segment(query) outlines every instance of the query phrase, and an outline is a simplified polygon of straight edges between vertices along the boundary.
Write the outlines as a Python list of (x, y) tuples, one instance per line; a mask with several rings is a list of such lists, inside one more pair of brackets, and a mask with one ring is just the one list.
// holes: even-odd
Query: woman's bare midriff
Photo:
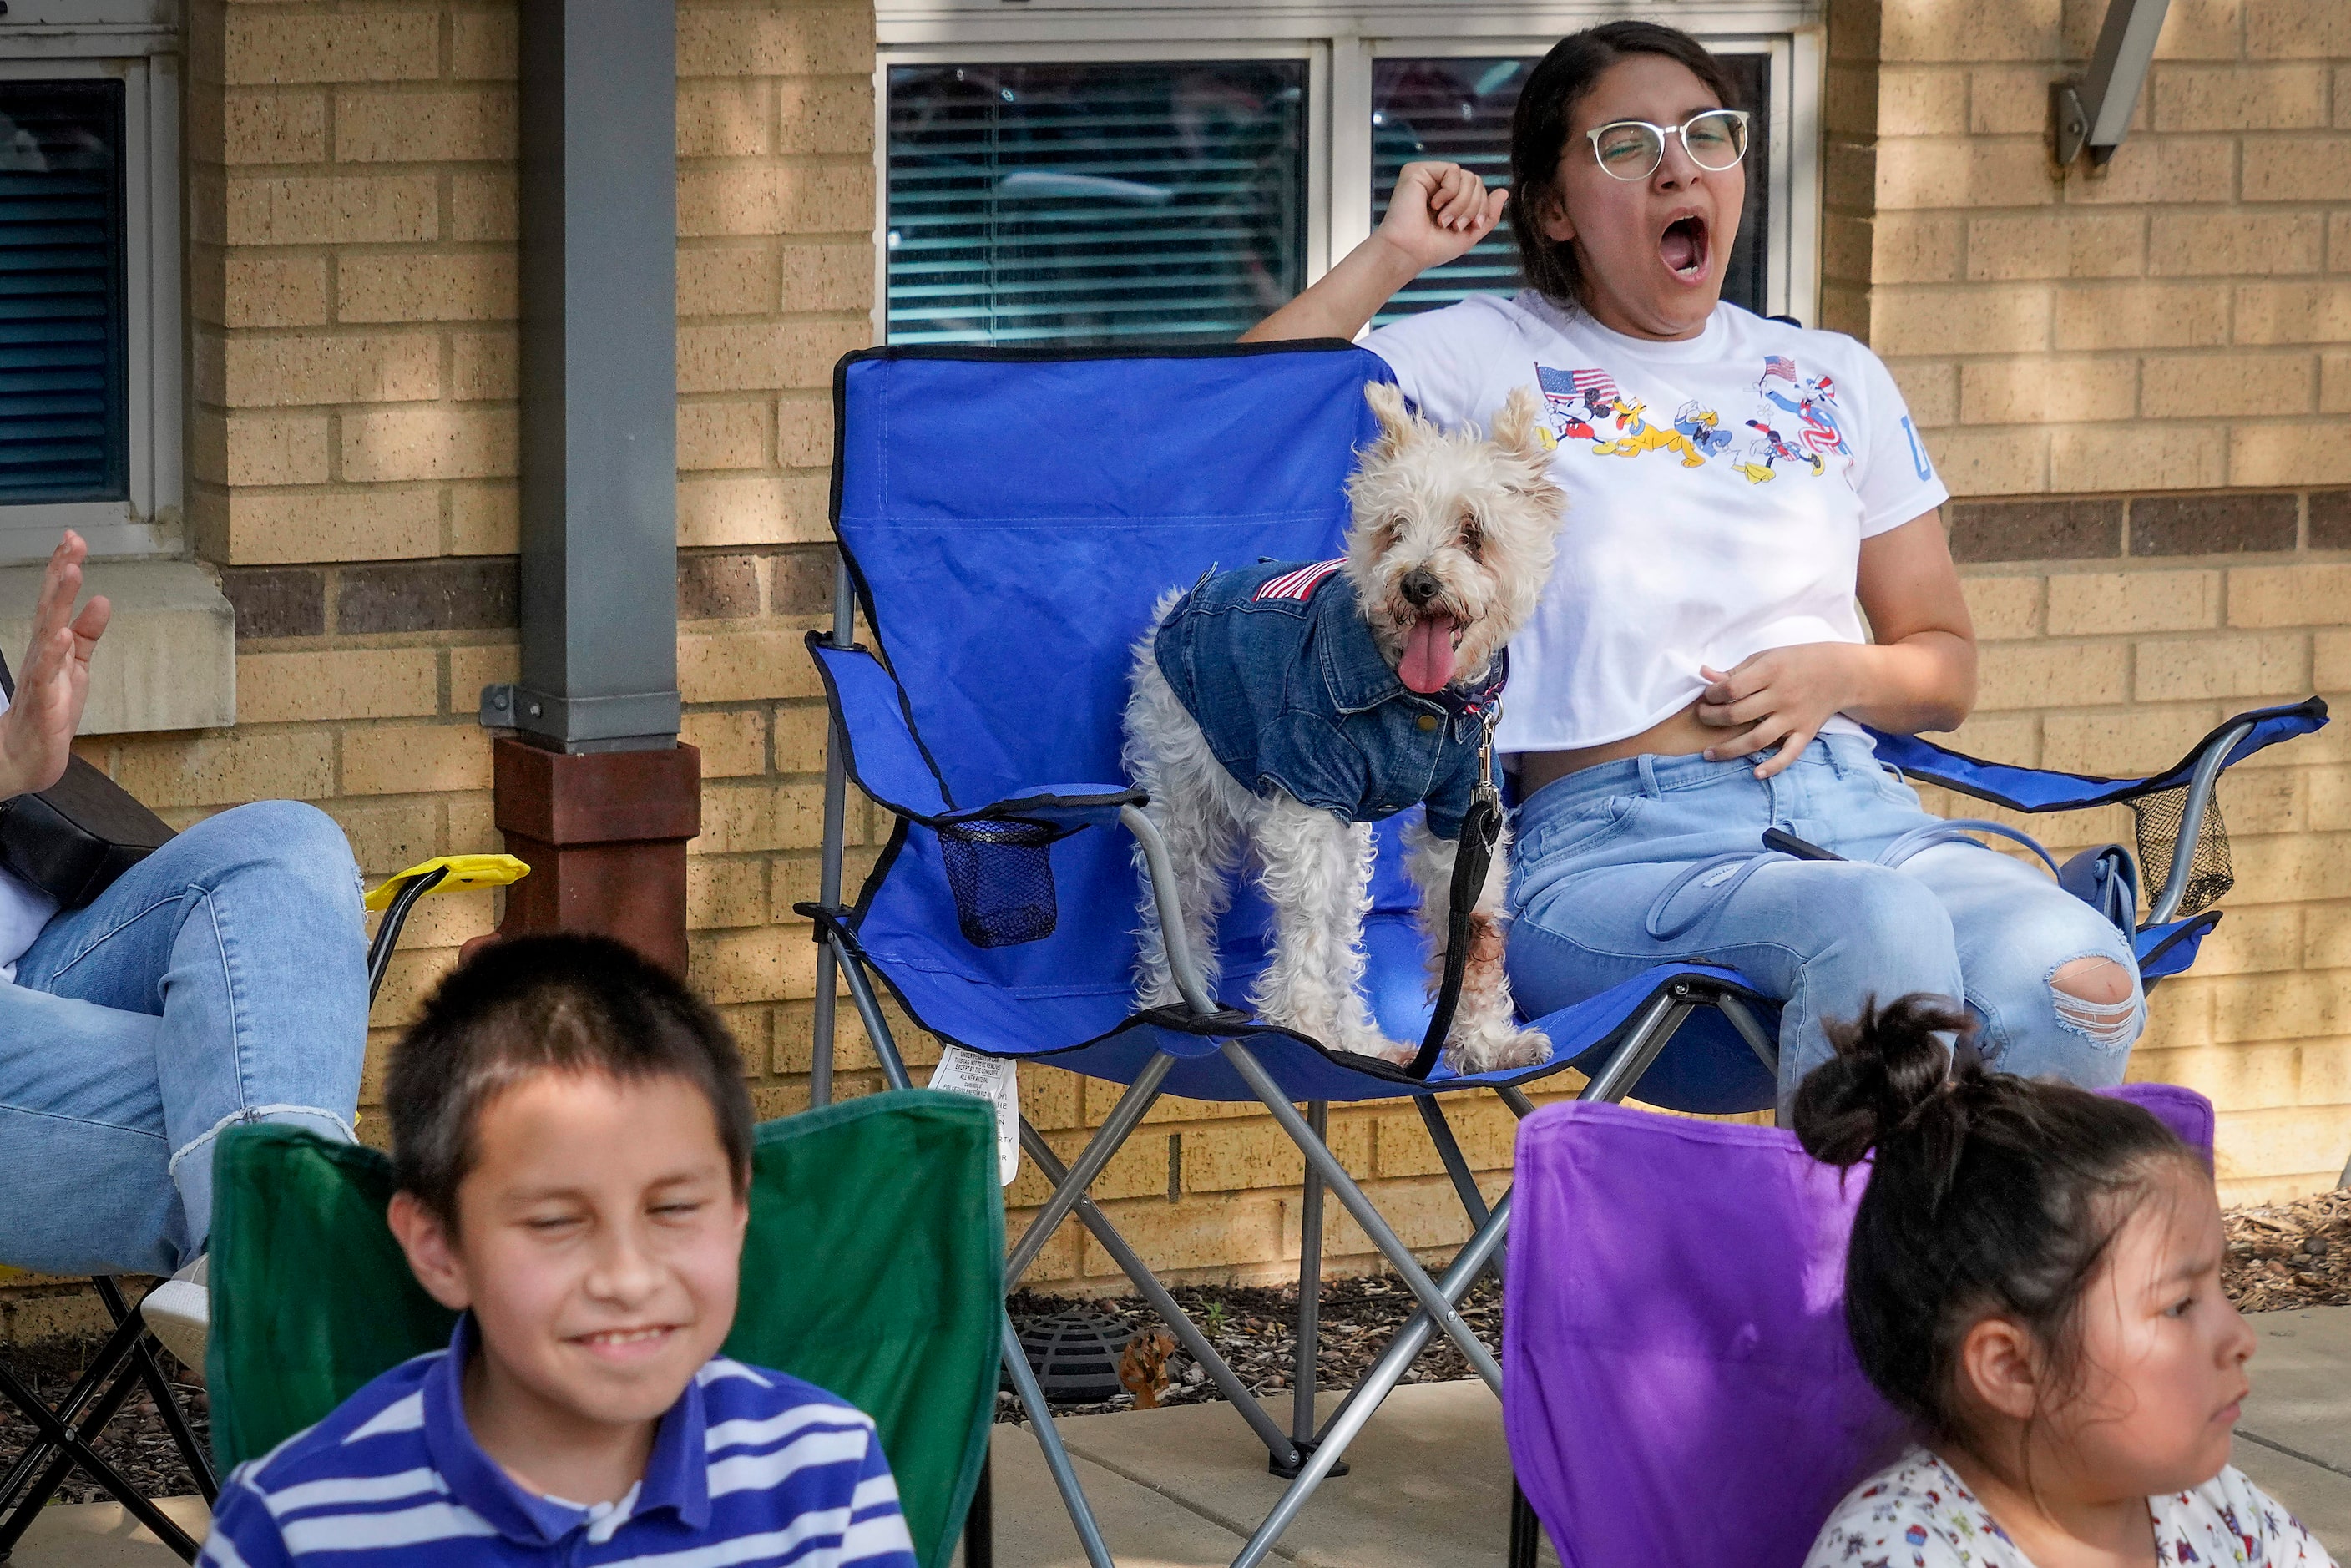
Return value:
[(1644, 755), (1677, 757), (1701, 753), (1709, 747), (1734, 744), (1740, 732), (1705, 726), (1696, 716), (1696, 703), (1638, 735), (1593, 747), (1518, 754), (1519, 790), (1521, 800), (1554, 780), (1600, 764)]

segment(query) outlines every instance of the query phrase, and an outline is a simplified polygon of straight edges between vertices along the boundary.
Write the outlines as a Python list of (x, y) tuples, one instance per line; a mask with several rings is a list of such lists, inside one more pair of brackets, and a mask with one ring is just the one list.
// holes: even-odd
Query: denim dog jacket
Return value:
[(1231, 776), (1260, 793), (1272, 787), (1349, 821), (1374, 821), (1425, 800), (1429, 829), (1443, 839), (1458, 839), (1477, 781), (1483, 725), (1507, 678), (1506, 659), (1498, 652), (1485, 680), (1468, 692), (1453, 687), (1426, 697), (1408, 689), (1381, 655), (1340, 561), (1271, 563), (1205, 576), (1172, 611), (1155, 636), (1154, 651), (1158, 668)]

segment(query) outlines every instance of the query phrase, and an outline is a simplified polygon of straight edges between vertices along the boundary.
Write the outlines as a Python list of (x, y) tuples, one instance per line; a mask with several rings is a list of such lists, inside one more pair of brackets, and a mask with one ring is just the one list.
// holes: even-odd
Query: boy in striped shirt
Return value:
[(449, 1348), (400, 1364), (366, 1385), (322, 1422), (235, 1472), (222, 1490), (201, 1563), (229, 1568), (664, 1563), (916, 1568), (895, 1488), (869, 1417), (809, 1384), (716, 1355), (732, 1323), (747, 1204), (752, 1113), (735, 1046), (708, 1006), (631, 949), (603, 939), (567, 936), (519, 938), (492, 946), (447, 978), (393, 1055), (386, 1092), (399, 1187), (388, 1218), (420, 1282), (461, 1317)]

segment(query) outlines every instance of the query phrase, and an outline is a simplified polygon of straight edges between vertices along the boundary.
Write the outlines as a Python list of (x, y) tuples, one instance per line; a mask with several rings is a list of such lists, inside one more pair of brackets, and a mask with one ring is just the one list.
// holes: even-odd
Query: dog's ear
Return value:
[(1515, 386), (1493, 421), (1493, 435), (1497, 445), (1521, 462), (1536, 476), (1547, 472), (1552, 454), (1546, 441), (1541, 409), (1533, 392), (1523, 385)]
[(1365, 398), (1381, 427), (1381, 434), (1370, 449), (1371, 453), (1383, 458), (1392, 456), (1417, 436), (1423, 427), (1408, 408), (1402, 390), (1393, 382), (1371, 382), (1364, 386)]

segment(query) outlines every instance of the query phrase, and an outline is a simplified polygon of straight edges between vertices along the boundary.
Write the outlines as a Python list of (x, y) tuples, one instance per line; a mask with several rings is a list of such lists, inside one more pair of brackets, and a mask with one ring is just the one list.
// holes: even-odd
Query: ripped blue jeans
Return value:
[[(1592, 996), (1662, 962), (1694, 958), (1737, 968), (1763, 991), (1782, 998), (1780, 1100), (1784, 1109), (1804, 1074), (1832, 1053), (1823, 1024), (1854, 1019), (1866, 1001), (1923, 992), (1960, 997), (1980, 1023), (1980, 1048), (1995, 1069), (2099, 1087), (2119, 1082), (2146, 1015), (2134, 957), (2121, 932), (2036, 866), (1971, 843), (1937, 842), (1892, 867), (1871, 863), (1906, 833), (1935, 823), (1913, 790), (1857, 737), (1816, 738), (1792, 766), (1769, 780), (1753, 777), (1753, 761), (1647, 757), (1599, 765), (1552, 782), (1521, 802), (1515, 818), (1507, 967), (1521, 1010), (1532, 1018)], [(2076, 958), (2110, 958), (2130, 979), (2126, 998), (2098, 1002), (2055, 988), (2055, 974)], [(1849, 858), (1839, 862), (1772, 860), (1745, 864), (1772, 826)]]

